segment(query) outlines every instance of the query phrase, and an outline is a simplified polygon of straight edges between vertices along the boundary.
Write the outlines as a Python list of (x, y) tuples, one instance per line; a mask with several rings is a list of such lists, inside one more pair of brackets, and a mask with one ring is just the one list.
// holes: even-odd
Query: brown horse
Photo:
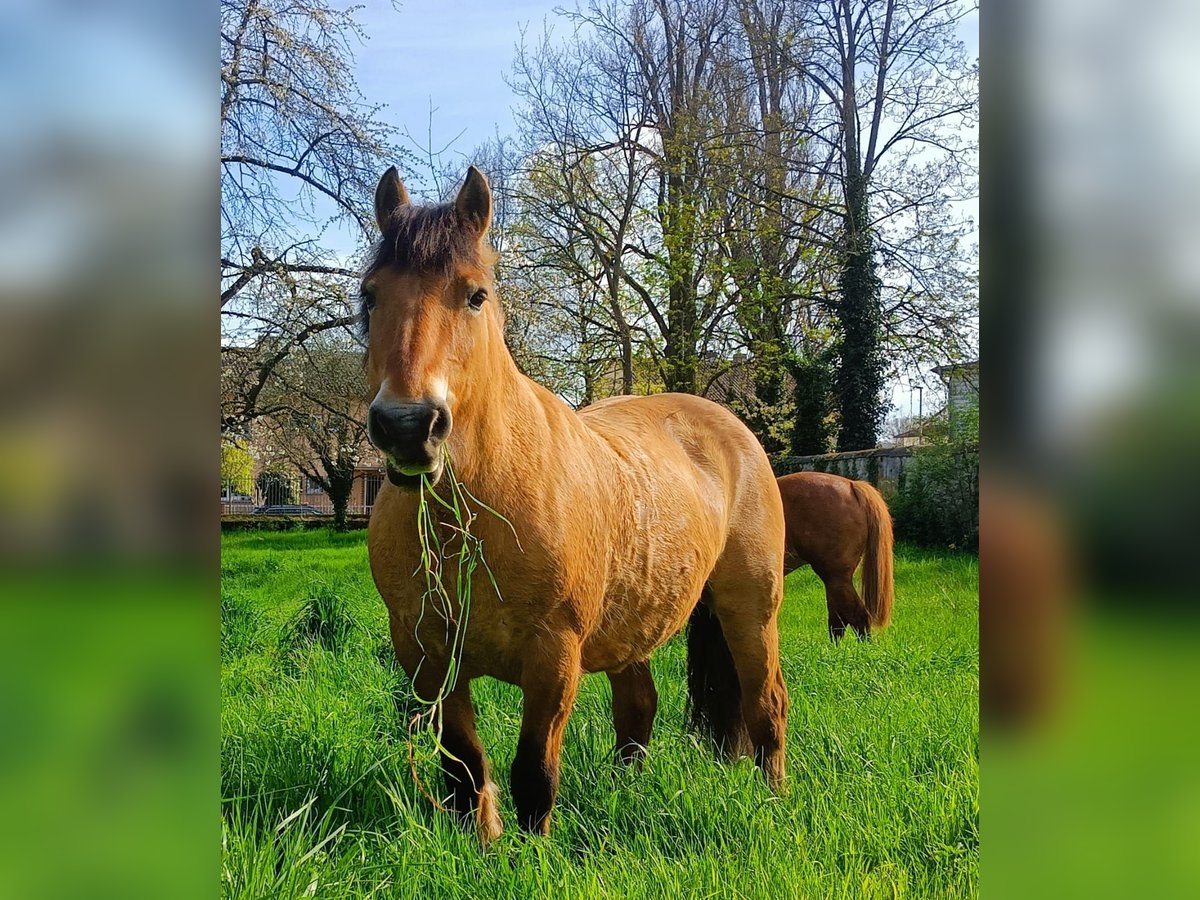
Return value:
[[(862, 638), (868, 637), (871, 629), (881, 630), (889, 624), (893, 602), (893, 542), (891, 516), (882, 495), (868, 483), (819, 472), (800, 472), (778, 478), (786, 518), (786, 545), (785, 570), (789, 572), (809, 564), (826, 586), (829, 634), (834, 641), (840, 639), (849, 625)], [(861, 561), (863, 565), (862, 580), (863, 597), (855, 589), (853, 576)]]
[[(617, 747), (622, 760), (637, 759), (649, 741), (657, 701), (648, 663), (651, 653), (689, 622), (689, 683), (693, 714), (719, 746), (736, 753), (748, 736), (756, 760), (774, 789), (784, 782), (787, 691), (780, 671), (776, 617), (782, 599), (784, 534), (782, 505), (767, 458), (751, 432), (729, 412), (708, 401), (686, 394), (612, 398), (578, 412), (521, 373), (508, 352), (492, 271), (496, 256), (485, 241), (493, 208), (487, 180), (472, 166), (455, 202), (435, 208), (413, 205), (393, 168), (378, 183), (375, 212), (383, 237), (362, 284), (371, 390), (368, 433), (385, 456), (388, 479), (370, 517), (369, 552), (374, 580), (387, 606), (394, 649), (420, 697), (441, 701), (443, 772), (451, 808), (471, 817), (484, 843), (502, 832), (496, 789), (475, 726), (469, 681), (487, 675), (519, 686), (523, 693), (522, 725), (510, 777), (519, 825), (546, 834), (559, 780), (560, 747), (582, 674), (605, 671), (611, 682)], [(453, 477), (496, 514), (481, 510), (470, 529), (482, 541), (494, 579), (474, 577), (468, 617), (453, 607), (447, 620), (427, 608), (416, 522), (423, 479), (443, 496), (455, 482), (441, 478), (449, 461)], [(449, 619), (466, 628), (460, 651), (451, 650)], [(445, 682), (453, 657), (459, 674), (447, 696)], [(444, 578), (453, 583), (457, 570), (451, 551)], [(448, 523), (441, 528), (449, 547), (459, 540)]]

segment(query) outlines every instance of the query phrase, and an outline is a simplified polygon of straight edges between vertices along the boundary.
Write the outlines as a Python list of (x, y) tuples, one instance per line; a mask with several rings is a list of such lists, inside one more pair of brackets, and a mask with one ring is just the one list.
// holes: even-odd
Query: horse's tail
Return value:
[(742, 711), (740, 684), (731, 654), (719, 620), (709, 605), (710, 594), (707, 586), (690, 617), (687, 636), (688, 708), (691, 727), (710, 738), (717, 749), (731, 757), (747, 754), (750, 742)]
[(890, 621), (894, 597), (893, 578), (893, 536), (891, 515), (883, 496), (867, 482), (851, 481), (852, 487), (858, 501), (865, 510), (868, 522), (866, 548), (863, 561), (862, 578), (862, 596), (871, 620), (873, 630), (885, 629)]

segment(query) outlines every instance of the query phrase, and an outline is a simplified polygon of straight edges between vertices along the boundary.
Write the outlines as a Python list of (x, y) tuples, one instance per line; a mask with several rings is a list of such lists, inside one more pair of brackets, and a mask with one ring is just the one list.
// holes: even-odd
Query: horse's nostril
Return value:
[(450, 410), (442, 404), (415, 403), (411, 404), (386, 404), (371, 408), (368, 415), (369, 435), (372, 441), (386, 452), (398, 454), (401, 458), (426, 456), (448, 435), (450, 428)]
[(373, 435), (377, 442), (386, 443), (392, 439), (386, 416), (382, 415), (379, 410), (372, 408), (369, 412), (369, 430)]
[(448, 435), (451, 429), (451, 415), (448, 407), (439, 403), (432, 406), (433, 412), (429, 435), (430, 440), (437, 442), (444, 440)]

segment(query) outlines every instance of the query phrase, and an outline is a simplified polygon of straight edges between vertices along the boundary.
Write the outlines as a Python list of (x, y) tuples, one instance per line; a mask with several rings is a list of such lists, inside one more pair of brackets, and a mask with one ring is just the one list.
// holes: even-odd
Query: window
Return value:
[(324, 493), (323, 489), (319, 483), (319, 482), (312, 478), (306, 476), (305, 481), (305, 492), (311, 494)]
[(381, 475), (373, 474), (364, 475), (364, 506), (369, 509), (373, 507), (379, 492), (382, 486), (383, 479)]

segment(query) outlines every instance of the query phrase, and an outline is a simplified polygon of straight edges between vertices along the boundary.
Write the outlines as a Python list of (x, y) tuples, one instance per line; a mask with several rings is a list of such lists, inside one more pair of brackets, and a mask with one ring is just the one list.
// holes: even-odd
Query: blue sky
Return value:
[[(496, 133), (509, 134), (514, 128), (511, 108), (515, 99), (505, 80), (524, 28), (532, 44), (550, 22), (561, 35), (570, 26), (553, 15), (555, 7), (574, 7), (574, 0), (513, 0), (509, 2), (455, 2), (448, 0), (404, 0), (397, 9), (385, 0), (371, 0), (358, 16), (369, 39), (356, 50), (356, 73), (362, 93), (369, 102), (387, 104), (381, 118), (396, 128), (397, 142), (408, 146), (405, 130), (422, 146), (438, 150), (453, 142), (442, 158), (448, 162), (460, 153), (464, 172), (473, 148)], [(907, 416), (917, 412), (917, 394), (904, 378), (892, 386), (893, 415)], [(974, 13), (960, 23), (959, 34), (971, 55), (978, 55), (978, 13)], [(942, 401), (935, 378), (924, 390), (924, 412), (930, 413)], [(975, 216), (975, 203), (966, 210)]]
[[(433, 144), (436, 150), (462, 133), (450, 151), (464, 154), (499, 130), (502, 134), (513, 131), (511, 108), (514, 98), (505, 80), (524, 27), (535, 42), (548, 22), (555, 22), (554, 8), (575, 5), (569, 0), (514, 0), (510, 2), (456, 2), (449, 0), (404, 0), (397, 9), (385, 0), (373, 0), (359, 15), (369, 39), (356, 51), (356, 70), (362, 92), (370, 102), (388, 104), (383, 117), (401, 133), (406, 129), (423, 145), (428, 145), (429, 106), (436, 108), (432, 122)], [(978, 54), (977, 13), (962, 22), (959, 33), (971, 54)], [(554, 25), (558, 33), (565, 33), (569, 25), (560, 20)]]
[(549, 0), (516, 0), (512, 2), (439, 2), (435, 0), (405, 0), (396, 11), (389, 3), (375, 1), (360, 16), (369, 39), (357, 53), (356, 69), (360, 88), (369, 101), (387, 104), (383, 119), (396, 126), (398, 135), (407, 129), (420, 144), (428, 145), (431, 104), (435, 109), (432, 121), (433, 148), (438, 150), (461, 133), (447, 154), (462, 153), (464, 171), (469, 162), (464, 155), (498, 130), (503, 134), (512, 132), (512, 94), (505, 81), (524, 27), (534, 40), (543, 31), (543, 24), (562, 3)]

